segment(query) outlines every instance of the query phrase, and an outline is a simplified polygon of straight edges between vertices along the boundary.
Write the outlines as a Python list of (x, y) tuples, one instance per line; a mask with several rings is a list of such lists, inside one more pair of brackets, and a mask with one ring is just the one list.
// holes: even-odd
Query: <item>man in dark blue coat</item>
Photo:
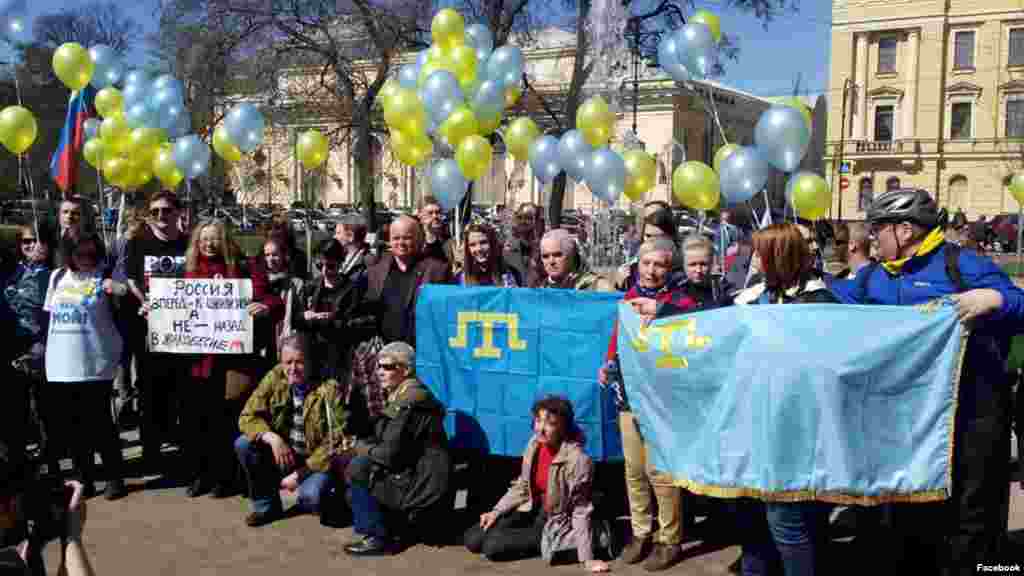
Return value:
[(898, 189), (881, 194), (871, 205), (867, 215), (878, 250), (879, 263), (864, 266), (853, 279), (833, 282), (832, 290), (842, 302), (860, 304), (913, 305), (948, 296), (953, 300), (960, 318), (971, 330), (960, 378), (954, 441), (952, 495), (936, 512), (942, 516), (933, 523), (923, 519), (927, 506), (905, 517), (917, 519), (907, 530), (926, 535), (930, 525), (943, 532), (927, 554), (939, 555), (940, 566), (949, 574), (973, 574), (977, 563), (990, 563), (999, 558), (1007, 524), (1009, 490), (1010, 380), (1006, 367), (1011, 337), (1024, 326), (1024, 294), (993, 261), (944, 241), (939, 210), (928, 192), (917, 189)]

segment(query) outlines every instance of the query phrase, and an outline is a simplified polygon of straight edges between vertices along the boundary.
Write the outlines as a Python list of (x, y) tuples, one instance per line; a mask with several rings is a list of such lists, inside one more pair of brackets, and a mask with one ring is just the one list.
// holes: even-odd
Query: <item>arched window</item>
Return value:
[(894, 176), (887, 179), (886, 184), (886, 191), (899, 190), (901, 186), (900, 178)]
[(962, 208), (968, 206), (969, 192), (968, 179), (962, 175), (954, 175), (949, 181), (949, 193), (948, 197), (950, 205)]
[(873, 182), (870, 177), (862, 177), (859, 183), (858, 200), (858, 210), (865, 211), (873, 200)]

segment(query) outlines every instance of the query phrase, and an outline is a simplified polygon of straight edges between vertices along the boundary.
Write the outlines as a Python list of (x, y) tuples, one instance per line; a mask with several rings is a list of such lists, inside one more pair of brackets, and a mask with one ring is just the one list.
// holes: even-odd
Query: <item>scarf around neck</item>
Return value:
[(882, 262), (883, 268), (890, 274), (895, 275), (900, 273), (904, 265), (912, 258), (929, 254), (939, 248), (945, 242), (944, 233), (941, 227), (937, 227), (930, 232), (921, 243), (913, 255), (892, 261)]

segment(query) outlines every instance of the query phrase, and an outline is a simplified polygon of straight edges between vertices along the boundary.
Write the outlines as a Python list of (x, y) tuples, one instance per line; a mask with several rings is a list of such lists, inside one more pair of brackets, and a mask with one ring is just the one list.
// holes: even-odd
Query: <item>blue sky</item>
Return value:
[[(805, 91), (816, 94), (827, 90), (830, 37), (831, 2), (820, 0), (800, 0), (799, 12), (775, 20), (765, 28), (754, 17), (723, 8), (724, 0), (695, 0), (697, 6), (720, 14), (723, 31), (739, 36), (741, 49), (739, 61), (728, 63), (727, 73), (723, 81), (731, 86), (763, 96), (788, 95), (798, 74), (802, 74), (802, 84)], [(134, 0), (118, 3), (150, 32), (155, 26), (153, 11), (158, 0)], [(33, 0), (30, 4), (31, 17), (66, 7), (77, 0)], [(135, 54), (133, 59), (142, 58), (141, 50)]]

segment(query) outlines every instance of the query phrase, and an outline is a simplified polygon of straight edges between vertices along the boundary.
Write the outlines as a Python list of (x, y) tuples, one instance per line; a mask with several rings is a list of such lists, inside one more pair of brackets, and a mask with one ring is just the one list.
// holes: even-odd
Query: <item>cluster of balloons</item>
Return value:
[(655, 185), (657, 167), (654, 158), (642, 150), (630, 150), (620, 154), (609, 147), (616, 119), (605, 100), (597, 95), (586, 100), (577, 111), (576, 124), (577, 128), (566, 132), (559, 138), (549, 135), (542, 135), (534, 122), (526, 117), (516, 118), (503, 133), (506, 146), (515, 159), (528, 160), (535, 176), (543, 183), (551, 182), (563, 171), (572, 179), (586, 183), (593, 194), (609, 204), (614, 204), (624, 192), (631, 200), (638, 200)]
[(434, 163), (430, 171), (431, 190), (446, 209), (451, 209), (464, 198), (468, 182), (480, 178), (489, 171), (492, 158), (492, 146), (486, 137), (495, 132), (501, 123), (504, 110), (516, 103), (522, 94), (523, 56), (518, 47), (507, 45), (495, 48), (492, 32), (484, 25), (476, 24), (466, 27), (463, 17), (455, 10), (446, 7), (435, 14), (431, 26), (432, 45), (419, 53), (415, 62), (402, 66), (395, 77), (384, 83), (378, 95), (390, 133), (390, 150), (400, 162), (412, 166), (421, 166), (434, 156), (434, 142), (444, 143), (454, 151), (454, 156)]
[(676, 82), (684, 82), (693, 78), (702, 79), (707, 77), (714, 67), (717, 47), (721, 39), (721, 26), (718, 16), (705, 10), (698, 10), (683, 27), (664, 37), (658, 47), (658, 63)]

